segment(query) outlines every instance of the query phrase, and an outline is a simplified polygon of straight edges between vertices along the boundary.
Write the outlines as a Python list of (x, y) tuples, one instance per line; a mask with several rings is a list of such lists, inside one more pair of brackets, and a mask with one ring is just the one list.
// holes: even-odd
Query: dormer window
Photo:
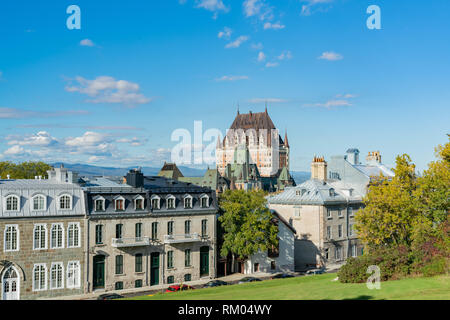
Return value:
[(6, 206), (6, 211), (19, 211), (20, 200), (18, 196), (12, 195), (11, 195), (7, 197), (5, 203), (6, 201), (5, 208)]
[(209, 196), (207, 195), (203, 195), (200, 199), (201, 204), (201, 208), (208, 208), (209, 206)]
[(124, 211), (125, 209), (125, 199), (122, 197), (119, 197), (115, 198), (115, 210), (118, 211)]
[(105, 198), (101, 197), (102, 196), (98, 196), (94, 198), (94, 209), (96, 212), (101, 211), (105, 211)]
[(167, 199), (167, 209), (175, 209), (175, 197), (171, 195)]
[(329, 193), (330, 197), (334, 197), (336, 194), (334, 189), (332, 187), (330, 190), (329, 188)]
[(155, 197), (152, 197), (151, 201), (151, 205), (154, 210), (159, 210), (160, 208), (160, 198), (157, 196), (153, 196)]
[(193, 206), (193, 201), (191, 200), (193, 200), (192, 196), (188, 195), (184, 198), (184, 208), (187, 209), (191, 209)]
[(70, 210), (72, 207), (72, 197), (69, 195), (63, 195), (59, 197), (59, 209), (62, 210)]
[(139, 195), (140, 196), (138, 196), (134, 199), (135, 209), (136, 210), (144, 210), (144, 199), (143, 197)]
[(32, 211), (42, 211), (46, 210), (46, 197), (42, 195), (37, 195), (33, 197), (31, 203), (32, 207)]

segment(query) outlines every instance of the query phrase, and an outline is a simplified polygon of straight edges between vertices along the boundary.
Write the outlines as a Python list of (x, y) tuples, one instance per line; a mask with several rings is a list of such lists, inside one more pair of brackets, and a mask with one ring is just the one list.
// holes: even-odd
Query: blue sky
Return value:
[[(194, 133), (194, 121), (202, 121), (203, 129), (218, 128), (224, 133), (234, 119), (238, 103), (242, 112), (264, 112), (264, 101), (268, 101), (269, 114), (282, 134), (287, 130), (291, 149), (291, 169), (308, 171), (312, 156), (341, 154), (351, 147), (358, 147), (364, 157), (370, 151), (380, 150), (386, 165), (393, 165), (396, 154), (408, 153), (421, 171), (434, 157), (434, 146), (446, 142), (450, 120), (450, 19), (450, 2), (446, 0), (417, 1), (345, 0), (223, 0), (105, 1), (101, 0), (51, 1), (2, 1), (0, 8), (0, 161), (35, 160), (77, 162), (108, 166), (159, 165), (165, 160), (170, 161), (170, 151), (178, 142), (171, 141), (171, 134), (182, 127)], [(367, 7), (374, 4), (381, 8), (381, 30), (370, 30), (366, 27)], [(74, 3), (81, 8), (81, 30), (68, 30), (66, 8)]]

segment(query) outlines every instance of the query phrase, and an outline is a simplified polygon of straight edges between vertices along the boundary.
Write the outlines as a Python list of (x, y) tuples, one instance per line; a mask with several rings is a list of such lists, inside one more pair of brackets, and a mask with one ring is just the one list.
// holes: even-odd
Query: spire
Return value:
[(287, 134), (287, 129), (285, 129), (285, 138), (284, 143), (285, 147), (289, 148), (289, 146)]
[(218, 135), (217, 138), (217, 143), (216, 148), (221, 148), (222, 146), (222, 141), (220, 141), (220, 135)]
[(267, 101), (266, 99), (265, 106), (265, 113), (268, 114), (267, 105)]
[(239, 103), (237, 103), (237, 115), (239, 115), (240, 114), (239, 109)]

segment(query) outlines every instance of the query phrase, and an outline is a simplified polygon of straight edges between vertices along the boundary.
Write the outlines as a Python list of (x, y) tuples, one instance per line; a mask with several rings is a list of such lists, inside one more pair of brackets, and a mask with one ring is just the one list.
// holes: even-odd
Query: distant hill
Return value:
[(310, 172), (298, 171), (291, 171), (290, 173), (296, 183), (296, 185), (298, 185), (310, 179), (311, 175)]
[[(73, 164), (63, 163), (64, 167), (72, 171), (79, 173), (80, 176), (125, 176), (129, 170), (137, 167), (135, 166), (126, 168), (106, 167), (97, 166), (82, 164)], [(207, 169), (197, 169), (181, 166), (179, 168), (182, 172), (184, 176), (188, 177), (197, 176), (203, 176), (206, 170)], [(151, 176), (156, 176), (159, 172), (161, 168), (151, 167), (141, 167), (142, 171), (144, 175)], [(61, 164), (61, 162), (50, 164), (55, 167), (59, 167)]]

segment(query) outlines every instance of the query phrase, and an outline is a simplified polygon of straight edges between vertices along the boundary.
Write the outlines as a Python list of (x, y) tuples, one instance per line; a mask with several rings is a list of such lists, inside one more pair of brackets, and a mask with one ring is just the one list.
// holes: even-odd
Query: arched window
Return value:
[(154, 196), (153, 198), (152, 196), (151, 202), (152, 208), (155, 210), (159, 210), (160, 208), (160, 197), (156, 196)]
[(63, 270), (63, 264), (64, 263), (61, 262), (57, 263), (52, 263), (50, 273), (50, 289), (62, 289), (64, 285)]
[(71, 210), (72, 200), (71, 196), (67, 195), (62, 195), (64, 196), (60, 196), (59, 201), (59, 209), (64, 210)]
[(46, 200), (45, 196), (41, 195), (37, 195), (32, 198), (32, 210), (35, 211), (41, 211), (46, 210)]
[(64, 242), (63, 238), (64, 232), (62, 223), (58, 223), (56, 224), (52, 224), (51, 229), (50, 235), (51, 239), (50, 244), (51, 242), (51, 247), (52, 249), (63, 248), (64, 246)]
[(105, 211), (105, 199), (103, 197), (99, 197), (94, 199), (95, 207), (95, 211), (98, 212)]
[(209, 199), (208, 195), (204, 195), (200, 198), (201, 200), (201, 207), (204, 208), (208, 208), (209, 206)]
[(192, 196), (188, 195), (186, 197), (185, 195), (184, 202), (184, 208), (187, 209), (191, 209), (193, 207), (193, 203), (192, 199), (193, 200)]
[(118, 211), (124, 211), (125, 209), (125, 199), (122, 197), (118, 197), (114, 199), (115, 203), (115, 210)]
[(19, 210), (19, 206), (20, 200), (19, 202), (19, 197), (14, 195), (11, 195), (6, 198), (6, 203), (5, 208), (6, 206), (6, 211), (17, 211)]

